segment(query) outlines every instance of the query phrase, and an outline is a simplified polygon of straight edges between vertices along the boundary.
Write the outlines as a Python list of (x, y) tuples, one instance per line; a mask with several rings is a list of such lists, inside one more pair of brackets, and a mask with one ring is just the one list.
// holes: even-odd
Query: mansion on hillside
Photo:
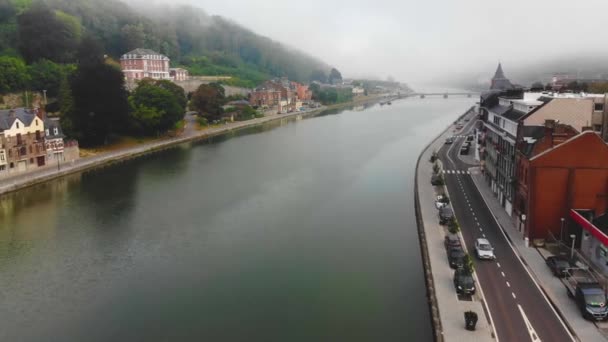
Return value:
[(122, 55), (120, 59), (121, 68), (127, 81), (133, 81), (140, 80), (144, 78), (150, 78), (160, 80), (165, 79), (175, 81), (184, 81), (188, 79), (188, 73), (185, 69), (179, 68), (170, 68), (170, 59), (164, 55), (151, 50), (138, 48)]

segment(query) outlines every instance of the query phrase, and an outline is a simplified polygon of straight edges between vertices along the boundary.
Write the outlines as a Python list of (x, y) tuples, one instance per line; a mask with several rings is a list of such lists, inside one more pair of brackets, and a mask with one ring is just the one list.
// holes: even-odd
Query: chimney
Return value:
[(550, 140), (550, 148), (554, 147), (554, 139), (553, 135), (556, 123), (555, 120), (550, 119), (546, 119), (545, 122), (545, 138)]

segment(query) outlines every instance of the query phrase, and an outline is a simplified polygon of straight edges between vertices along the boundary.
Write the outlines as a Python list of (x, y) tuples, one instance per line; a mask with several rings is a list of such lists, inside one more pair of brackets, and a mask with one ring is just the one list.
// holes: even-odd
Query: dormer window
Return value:
[(16, 122), (16, 128), (19, 128), (19, 122)]
[(58, 129), (56, 126), (53, 131), (54, 133), (54, 135), (58, 135)]

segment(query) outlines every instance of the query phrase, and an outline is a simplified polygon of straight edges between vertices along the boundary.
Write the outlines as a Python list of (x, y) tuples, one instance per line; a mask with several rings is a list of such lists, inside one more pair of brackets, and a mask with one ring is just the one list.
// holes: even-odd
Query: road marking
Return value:
[(536, 342), (540, 342), (541, 340), (538, 336), (529, 320), (528, 319), (522, 307), (518, 303), (518, 307), (529, 333), (531, 340)]
[(480, 226), (479, 228), (480, 232), (483, 232), (483, 230)]
[(499, 268), (501, 267), (500, 263), (496, 262), (498, 263), (496, 263)]
[(501, 275), (504, 277), (505, 277), (505, 273), (501, 271)]
[(484, 234), (481, 235), (485, 238), (486, 238), (485, 232)]
[(507, 280), (506, 284), (509, 288), (510, 286), (510, 284)]
[(513, 298), (516, 299), (516, 296), (513, 292), (511, 293)]

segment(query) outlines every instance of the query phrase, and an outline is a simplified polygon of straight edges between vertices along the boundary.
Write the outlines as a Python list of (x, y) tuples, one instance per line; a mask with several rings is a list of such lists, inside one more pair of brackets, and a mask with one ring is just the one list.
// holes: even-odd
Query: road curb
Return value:
[[(574, 330), (561, 311), (549, 293), (545, 289), (535, 272), (531, 269), (526, 261), (521, 254), (519, 248), (513, 242), (510, 236), (500, 222), (490, 207), (484, 195), (476, 182), (472, 180), (472, 182), (477, 190), (493, 218), (516, 254), (521, 263), (532, 277), (540, 290), (558, 315), (576, 341), (581, 341)], [(479, 168), (477, 167), (472, 167), (467, 170), (469, 170)]]

